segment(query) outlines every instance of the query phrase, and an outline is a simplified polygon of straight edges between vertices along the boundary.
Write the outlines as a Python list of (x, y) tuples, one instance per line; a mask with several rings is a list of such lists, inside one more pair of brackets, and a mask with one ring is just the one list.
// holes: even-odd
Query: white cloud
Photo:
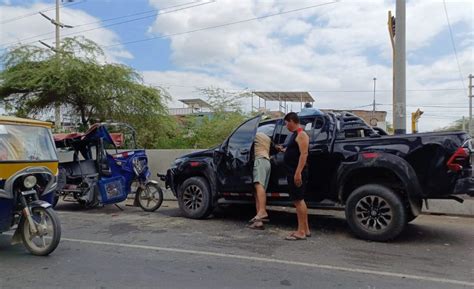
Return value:
[(146, 84), (163, 88), (171, 94), (174, 98), (167, 104), (171, 107), (181, 107), (183, 104), (178, 100), (181, 99), (193, 98), (200, 94), (197, 88), (217, 87), (226, 89), (228, 91), (239, 90), (239, 87), (234, 85), (231, 81), (227, 81), (217, 77), (213, 77), (202, 73), (189, 72), (169, 71), (159, 72), (161, 71), (144, 71), (141, 73)]
[[(19, 43), (40, 45), (37, 40), (43, 40), (53, 46), (55, 41), (54, 27), (49, 21), (38, 14), (13, 21), (2, 24), (0, 30), (0, 41), (2, 48)], [(80, 34), (76, 32), (92, 28), (98, 27), (99, 23), (94, 25), (86, 26), (69, 29), (65, 28), (61, 30), (62, 37), (66, 37), (70, 34), (75, 32), (70, 37), (79, 35), (83, 35), (88, 38), (103, 46), (114, 44), (120, 42), (120, 38), (116, 33), (109, 29), (101, 28)], [(81, 10), (65, 7), (61, 8), (61, 21), (66, 24), (76, 26), (87, 23), (97, 22), (99, 19)], [(51, 4), (38, 3), (27, 7), (17, 6), (0, 6), (0, 10), (2, 14), (2, 19), (12, 19), (50, 8)], [(132, 54), (122, 46), (117, 46), (105, 49), (107, 61), (114, 62), (118, 62), (122, 59), (126, 59), (133, 58)], [(55, 17), (53, 12), (49, 11), (44, 13), (51, 17)]]
[[(392, 97), (391, 90), (392, 75), (391, 64), (392, 50), (387, 29), (387, 10), (395, 10), (395, 0), (378, 0), (374, 1), (343, 1), (302, 11), (239, 24), (182, 35), (170, 38), (171, 59), (175, 69), (168, 71), (144, 71), (145, 82), (167, 87), (174, 99), (170, 106), (180, 106), (176, 99), (200, 96), (195, 87), (213, 86), (236, 90), (248, 89), (261, 90), (308, 90), (315, 96), (317, 107), (346, 109), (369, 104), (372, 100), (372, 77), (377, 77), (377, 102), (390, 113)], [(457, 65), (450, 42), (443, 43), (443, 47), (434, 47), (441, 35), (448, 40), (448, 28), (442, 0), (419, 0), (407, 2), (407, 54), (414, 56), (432, 53), (442, 56), (429, 64), (407, 63), (407, 88), (419, 90), (451, 88), (462, 88)], [(304, 0), (218, 0), (214, 3), (158, 16), (147, 31), (152, 36), (173, 34), (232, 22), (329, 2)], [(419, 124), (421, 130), (428, 130), (443, 126), (467, 113), (467, 100), (464, 90), (456, 91), (407, 91), (408, 113), (420, 106), (426, 112)], [(474, 1), (446, 1), (452, 27), (457, 45), (461, 70), (467, 85), (467, 74), (474, 73), (473, 27), (474, 19)], [(10, 42), (54, 30), (51, 25), (40, 16), (34, 16), (9, 24), (2, 25), (0, 33), (1, 43)], [(63, 20), (75, 25), (99, 20), (79, 10), (64, 8)], [(101, 44), (112, 44), (120, 41), (119, 36), (111, 30), (101, 29), (90, 32), (86, 35)], [(46, 8), (45, 4), (36, 4), (28, 8), (0, 6), (2, 13), (8, 13), (9, 18)], [(124, 48), (120, 47), (106, 51), (109, 59), (116, 61), (133, 56)], [(151, 6), (160, 9), (176, 5), (176, 0), (148, 0)], [(456, 106), (461, 108), (436, 108), (428, 105)], [(362, 90), (365, 92), (329, 92), (328, 91)], [(63, 35), (75, 30), (63, 30)]]
[(281, 31), (283, 33), (286, 35), (291, 36), (303, 35), (307, 33), (311, 30), (312, 26), (312, 25), (304, 21), (297, 19), (293, 19), (284, 25)]
[[(206, 77), (212, 75), (208, 84), (245, 87), (252, 89), (279, 90), (315, 90), (312, 94), (316, 97), (318, 106), (325, 108), (349, 108), (372, 103), (372, 77), (377, 76), (377, 103), (390, 104), (392, 100), (391, 89), (392, 74), (391, 65), (392, 50), (387, 29), (387, 10), (395, 11), (395, 1), (375, 1), (344, 1), (299, 12), (170, 38), (173, 62), (183, 70), (192, 70), (192, 76)], [(148, 32), (156, 35), (163, 35), (212, 26), (317, 4), (313, 1), (242, 1), (220, 0), (215, 3), (177, 13), (158, 16)], [(409, 1), (407, 5), (407, 53), (421, 52), (425, 49), (437, 50), (430, 46), (432, 41), (442, 33), (447, 33), (447, 24), (442, 1)], [(420, 123), (420, 128), (426, 130), (445, 125), (467, 111), (461, 109), (422, 107), (423, 105), (448, 103), (467, 104), (463, 91), (422, 92), (407, 91), (408, 113), (420, 105), (427, 113)], [(407, 67), (407, 85), (409, 89), (461, 88), (458, 69), (454, 57), (451, 53), (429, 65), (413, 65), (409, 63)], [(446, 1), (452, 27), (473, 27), (474, 3), (469, 1)], [(462, 72), (466, 74), (473, 71), (473, 55), (471, 33), (458, 46)], [(173, 76), (173, 82), (188, 83), (189, 73), (181, 72)], [(317, 92), (328, 90), (365, 90), (368, 92), (350, 93)], [(150, 0), (150, 4), (158, 8), (169, 5), (170, 1)], [(390, 106), (381, 106), (385, 109), (390, 113)]]

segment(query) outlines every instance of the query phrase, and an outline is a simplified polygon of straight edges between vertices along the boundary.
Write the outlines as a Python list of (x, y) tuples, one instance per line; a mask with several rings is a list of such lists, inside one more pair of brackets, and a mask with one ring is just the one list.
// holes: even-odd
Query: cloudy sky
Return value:
[[(395, 9), (395, 0), (351, 1), (312, 0), (122, 0), (76, 0), (61, 7), (61, 21), (76, 27), (62, 30), (62, 36), (84, 35), (106, 48), (107, 61), (126, 63), (141, 72), (148, 84), (166, 87), (173, 97), (170, 106), (178, 106), (177, 99), (200, 97), (197, 89), (211, 86), (220, 87), (233, 92), (260, 90), (309, 91), (316, 99), (316, 107), (338, 109), (369, 108), (373, 95), (373, 78), (377, 77), (377, 108), (388, 112), (391, 120), (391, 64), (392, 50), (387, 29), (387, 11)], [(418, 107), (425, 111), (419, 125), (420, 130), (425, 131), (444, 126), (468, 113), (467, 85), (469, 73), (474, 73), (474, 1), (458, 1), (446, 0), (446, 6), (440, 0), (412, 0), (407, 2), (407, 112), (415, 111)], [(0, 50), (20, 43), (35, 43), (39, 40), (54, 44), (54, 26), (36, 12), (41, 11), (54, 18), (54, 1), (0, 0)], [(448, 17), (457, 54), (456, 59), (448, 23)], [(299, 111), (299, 103), (289, 107)], [(243, 102), (250, 110), (250, 99)], [(278, 104), (270, 104), (274, 109)]]

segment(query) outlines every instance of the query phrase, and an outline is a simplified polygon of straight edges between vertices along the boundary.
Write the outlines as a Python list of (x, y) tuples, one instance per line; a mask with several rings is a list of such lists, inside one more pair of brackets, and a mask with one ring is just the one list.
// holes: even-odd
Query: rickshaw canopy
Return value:
[(119, 147), (124, 144), (124, 135), (121, 133), (109, 133), (106, 127), (102, 124), (98, 123), (93, 125), (89, 128), (87, 132), (83, 133), (79, 133), (59, 134), (54, 134), (54, 140), (57, 148), (62, 148), (71, 147), (79, 149), (84, 146), (91, 143), (95, 143), (101, 139), (106, 143)]

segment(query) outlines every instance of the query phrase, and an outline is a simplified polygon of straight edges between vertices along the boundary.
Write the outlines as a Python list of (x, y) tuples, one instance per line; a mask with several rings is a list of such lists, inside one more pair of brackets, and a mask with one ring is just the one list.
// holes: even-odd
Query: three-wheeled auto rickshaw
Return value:
[[(163, 199), (163, 193), (157, 182), (150, 179), (151, 174), (148, 165), (148, 160), (145, 150), (136, 149), (135, 131), (131, 126), (123, 123), (99, 123), (90, 127), (86, 133), (59, 134), (54, 136), (56, 146), (59, 150), (72, 152), (72, 161), (59, 162), (59, 179), (57, 193), (57, 198), (61, 197), (66, 201), (72, 198), (84, 207), (89, 208), (99, 205), (116, 204), (125, 200), (129, 193), (135, 193), (135, 205), (139, 205), (145, 211), (154, 211), (161, 206)], [(133, 150), (119, 152), (118, 149), (123, 145), (135, 147)], [(118, 132), (109, 134), (109, 130)], [(110, 154), (109, 149), (116, 153)]]
[(57, 184), (58, 160), (51, 132), (51, 123), (0, 115), (0, 233), (8, 231), (16, 227), (12, 240), (12, 244), (22, 243), (34, 255), (47, 255), (54, 251), (59, 244), (61, 233), (61, 228), (59, 220), (51, 205)]

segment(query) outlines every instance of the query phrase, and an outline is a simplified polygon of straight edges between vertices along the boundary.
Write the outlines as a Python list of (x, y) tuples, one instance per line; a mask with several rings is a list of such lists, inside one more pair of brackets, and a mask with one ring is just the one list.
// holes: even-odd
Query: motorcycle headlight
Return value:
[(141, 162), (138, 158), (134, 158), (132, 161), (133, 163), (133, 167), (135, 171), (135, 172), (137, 175), (142, 173), (144, 169), (144, 162)]
[(28, 175), (30, 176), (26, 176), (23, 181), (23, 184), (26, 189), (32, 189), (37, 183), (37, 178), (33, 175)]

